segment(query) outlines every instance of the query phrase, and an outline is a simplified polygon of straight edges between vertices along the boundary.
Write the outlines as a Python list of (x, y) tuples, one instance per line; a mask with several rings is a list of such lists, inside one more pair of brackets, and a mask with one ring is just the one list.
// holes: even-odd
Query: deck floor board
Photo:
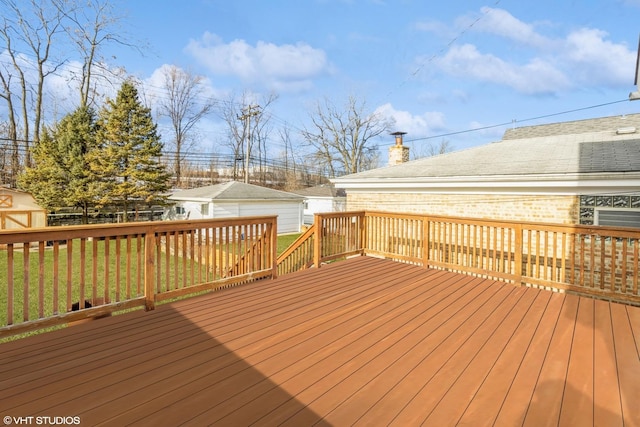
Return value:
[(370, 257), (357, 258), (162, 305), (152, 312), (136, 311), (14, 341), (0, 344), (0, 413), (4, 416), (79, 416), (83, 425), (302, 425), (565, 425), (640, 425), (636, 400), (640, 393), (640, 308), (509, 284)]
[(534, 299), (526, 312), (522, 314), (511, 336), (506, 339), (500, 352), (495, 359), (493, 364), (482, 380), (473, 397), (460, 403), (467, 405), (464, 412), (460, 418), (459, 423), (463, 425), (474, 425), (474, 420), (481, 419), (493, 422), (504, 407), (504, 402), (515, 381), (515, 377), (520, 373), (523, 366), (528, 370), (529, 366), (523, 364), (528, 350), (531, 348), (537, 330), (547, 311), (550, 296), (548, 292), (541, 291), (532, 295)]

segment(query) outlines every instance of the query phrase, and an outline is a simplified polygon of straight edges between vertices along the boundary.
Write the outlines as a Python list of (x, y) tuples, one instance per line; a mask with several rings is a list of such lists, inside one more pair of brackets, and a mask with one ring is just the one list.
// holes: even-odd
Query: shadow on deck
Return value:
[(358, 258), (165, 305), (150, 312), (136, 312), (95, 321), (0, 345), (0, 415), (4, 417), (80, 417), (81, 425), (207, 425), (417, 425), (640, 425), (636, 401), (640, 393), (640, 308), (541, 290), (368, 257)]

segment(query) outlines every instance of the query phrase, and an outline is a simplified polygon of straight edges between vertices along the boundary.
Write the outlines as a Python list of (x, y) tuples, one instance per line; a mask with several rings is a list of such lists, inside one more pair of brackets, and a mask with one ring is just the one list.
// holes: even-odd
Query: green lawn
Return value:
[[(60, 245), (58, 252), (57, 272), (54, 268), (54, 249), (48, 246), (41, 254), (37, 251), (30, 251), (27, 258), (22, 250), (13, 250), (13, 272), (12, 276), (13, 288), (14, 311), (13, 322), (23, 322), (25, 286), (27, 286), (28, 310), (30, 320), (53, 315), (55, 312), (62, 313), (67, 311), (67, 299), (73, 303), (85, 299), (92, 299), (94, 293), (93, 284), (93, 274), (97, 278), (95, 292), (98, 298), (105, 295), (104, 284), (105, 270), (109, 270), (109, 298), (113, 301), (134, 298), (142, 293), (137, 283), (143, 270), (143, 254), (135, 240), (129, 246), (123, 241), (120, 247), (120, 260), (117, 259), (115, 243), (110, 242), (108, 264), (105, 260), (105, 241), (86, 242), (84, 266), (82, 264), (79, 242), (74, 241), (71, 259), (67, 258), (66, 245)], [(9, 286), (10, 285), (8, 252), (4, 249), (0, 254), (0, 325), (7, 324), (7, 310)], [(94, 257), (99, 260), (94, 269), (90, 259)], [(71, 281), (67, 284), (67, 273), (71, 269)], [(53, 284), (57, 279), (57, 295)], [(81, 284), (84, 284), (83, 294), (81, 298)], [(119, 281), (116, 281), (116, 274), (119, 274)]]
[[(136, 284), (141, 278), (144, 270), (142, 249), (144, 245), (134, 240), (128, 245), (121, 241), (120, 252), (120, 262), (117, 261), (115, 243), (109, 244), (109, 265), (105, 267), (105, 246), (103, 241), (86, 242), (86, 264), (82, 270), (79, 246), (74, 246), (73, 255), (69, 264), (72, 274), (70, 299), (71, 303), (80, 301), (80, 283), (85, 282), (84, 299), (91, 299), (94, 291), (92, 286), (94, 273), (97, 279), (96, 293), (98, 297), (104, 296), (104, 283), (105, 269), (109, 270), (109, 298), (113, 301), (134, 298), (143, 292)], [(67, 312), (68, 289), (66, 280), (68, 264), (65, 246), (60, 246), (57, 275), (53, 269), (54, 250), (50, 247), (43, 252), (42, 267), (40, 263), (40, 254), (36, 251), (31, 251), (26, 261), (22, 250), (14, 250), (13, 257), (13, 322), (18, 323), (23, 321), (24, 291), (25, 282), (29, 283), (27, 295), (30, 319), (52, 316), (55, 312)], [(0, 254), (0, 326), (7, 324), (7, 315), (9, 272), (7, 251), (3, 250)], [(278, 236), (277, 251), (280, 255), (300, 234), (291, 234)], [(173, 256), (170, 261), (170, 282), (176, 280), (181, 283), (184, 272), (181, 268), (173, 269)], [(95, 273), (90, 261), (95, 249), (98, 261)], [(53, 283), (55, 276), (59, 277), (57, 295), (54, 295)], [(120, 271), (120, 278), (117, 288), (113, 285), (116, 277), (116, 270)], [(40, 270), (41, 266), (44, 280), (39, 284)], [(163, 272), (162, 282), (167, 279)], [(164, 256), (160, 263), (166, 263)], [(199, 268), (196, 261), (196, 275)], [(41, 308), (39, 302), (41, 298), (43, 303)], [(131, 264), (126, 264), (129, 257)], [(128, 251), (131, 257), (125, 256)], [(28, 277), (25, 281), (25, 273)]]
[(277, 251), (278, 255), (282, 254), (301, 234), (302, 233), (295, 233), (297, 234), (292, 234), (282, 235), (278, 236), (277, 243)]

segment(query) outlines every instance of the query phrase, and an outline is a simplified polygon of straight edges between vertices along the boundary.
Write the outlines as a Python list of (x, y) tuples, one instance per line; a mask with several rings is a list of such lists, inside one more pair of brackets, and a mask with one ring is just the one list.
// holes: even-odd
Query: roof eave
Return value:
[(213, 199), (209, 197), (198, 197), (178, 196), (169, 196), (168, 198), (169, 200), (178, 201), (188, 201), (207, 202), (211, 202)]
[(481, 176), (465, 177), (431, 177), (397, 178), (363, 179), (341, 179), (334, 181), (337, 188), (343, 188), (348, 190), (405, 191), (417, 191), (421, 190), (438, 191), (462, 191), (489, 191), (515, 189), (523, 190), (528, 189), (553, 189), (558, 190), (563, 188), (572, 190), (600, 188), (630, 188), (640, 192), (640, 170), (631, 172), (575, 174), (502, 175)]

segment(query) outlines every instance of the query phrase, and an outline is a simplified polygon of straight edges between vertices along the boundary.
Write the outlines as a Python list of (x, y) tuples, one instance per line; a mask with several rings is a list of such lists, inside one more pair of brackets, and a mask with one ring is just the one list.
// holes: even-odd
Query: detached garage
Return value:
[(300, 232), (303, 222), (304, 197), (294, 194), (245, 183), (233, 181), (225, 183), (186, 190), (174, 191), (169, 198), (176, 204), (165, 213), (165, 219), (195, 219), (241, 217), (272, 215), (277, 215), (278, 234)]

